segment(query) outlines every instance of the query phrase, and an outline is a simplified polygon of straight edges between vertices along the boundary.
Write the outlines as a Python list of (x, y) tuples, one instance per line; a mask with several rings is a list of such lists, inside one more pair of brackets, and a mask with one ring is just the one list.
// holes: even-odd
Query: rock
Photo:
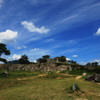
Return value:
[(93, 74), (95, 75), (90, 75), (85, 78), (85, 79), (89, 81), (100, 82), (100, 74)]
[(81, 74), (84, 76), (85, 76), (88, 74), (86, 73)]
[(85, 78), (85, 79), (89, 81), (94, 81), (95, 77), (94, 75), (90, 75)]
[(7, 77), (8, 76), (8, 72), (6, 71), (5, 71), (1, 74), (3, 77)]
[(95, 77), (95, 82), (100, 82), (100, 74), (96, 74)]

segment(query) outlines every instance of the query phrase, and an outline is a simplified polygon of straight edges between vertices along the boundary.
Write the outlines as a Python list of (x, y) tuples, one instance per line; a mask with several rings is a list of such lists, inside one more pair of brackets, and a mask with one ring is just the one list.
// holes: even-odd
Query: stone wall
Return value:
[(56, 64), (50, 64), (42, 63), (44, 64), (39, 65), (41, 64), (0, 64), (0, 70), (7, 70), (12, 71), (19, 70), (30, 71), (34, 71), (38, 70), (43, 71), (61, 71), (71, 69), (71, 66), (67, 65), (69, 66), (64, 65), (56, 66)]

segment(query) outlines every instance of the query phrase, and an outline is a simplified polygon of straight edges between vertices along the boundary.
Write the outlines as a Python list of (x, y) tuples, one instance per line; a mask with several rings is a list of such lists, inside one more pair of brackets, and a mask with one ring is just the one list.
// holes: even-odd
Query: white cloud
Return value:
[(18, 33), (17, 31), (13, 31), (8, 29), (9, 30), (7, 30), (4, 32), (0, 32), (0, 42), (10, 41), (15, 39), (17, 37)]
[(24, 46), (20, 47), (15, 48), (17, 49), (26, 49), (27, 47), (28, 46)]
[(0, 0), (0, 8), (2, 6), (3, 0)]
[(72, 60), (70, 58), (66, 58), (67, 61)]
[(72, 55), (72, 57), (78, 57), (78, 55)]
[(11, 58), (14, 60), (17, 60), (21, 58), (21, 55), (14, 54)]
[[(46, 54), (51, 55), (51, 51), (49, 50), (42, 49), (38, 48), (33, 48), (35, 49), (31, 49), (30, 52), (29, 50), (27, 54), (29, 58), (33, 57), (33, 58), (29, 60), (33, 61), (43, 56), (44, 55), (48, 55)], [(26, 53), (25, 52), (25, 54), (26, 54)]]
[(94, 60), (94, 61), (99, 63), (100, 65), (100, 60)]
[(88, 64), (86, 63), (88, 62), (79, 62), (79, 64), (84, 65)]
[(0, 64), (4, 64), (5, 63), (0, 61)]
[(35, 49), (31, 49), (31, 52), (41, 50), (38, 48), (33, 48)]
[(41, 34), (45, 34), (49, 32), (50, 30), (46, 28), (43, 26), (39, 28), (34, 25), (34, 23), (26, 21), (22, 21), (21, 24), (22, 26), (23, 24), (24, 28), (26, 28), (28, 31), (32, 32), (36, 32)]
[(27, 46), (22, 46), (22, 48), (27, 48)]
[(97, 36), (100, 36), (100, 29), (99, 27), (96, 33)]
[(32, 61), (36, 63), (37, 61), (36, 60)]
[(16, 49), (23, 49), (21, 47), (17, 47)]

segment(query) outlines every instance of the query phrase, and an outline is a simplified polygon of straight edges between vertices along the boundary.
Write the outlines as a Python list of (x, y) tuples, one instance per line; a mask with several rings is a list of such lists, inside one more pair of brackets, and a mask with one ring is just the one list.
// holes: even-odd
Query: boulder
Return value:
[(100, 82), (100, 74), (96, 74), (95, 77), (95, 82)]
[(85, 78), (88, 82), (89, 81), (100, 82), (100, 74), (92, 74), (94, 75), (90, 75)]
[(87, 81), (94, 81), (95, 80), (95, 76), (94, 75), (90, 75), (85, 78)]
[(2, 73), (0, 74), (4, 77), (7, 77), (8, 76), (8, 72), (6, 71), (5, 71)]

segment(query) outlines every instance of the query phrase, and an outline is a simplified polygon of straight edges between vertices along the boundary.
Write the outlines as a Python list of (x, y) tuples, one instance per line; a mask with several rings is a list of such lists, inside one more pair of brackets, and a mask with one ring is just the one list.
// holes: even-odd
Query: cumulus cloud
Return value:
[(0, 42), (10, 41), (15, 39), (17, 37), (18, 33), (17, 31), (13, 31), (8, 29), (9, 30), (7, 30), (4, 32), (0, 32)]
[(0, 61), (0, 64), (4, 64), (5, 63)]
[(96, 33), (97, 36), (100, 36), (100, 29), (99, 27)]
[(72, 55), (72, 57), (78, 57), (78, 55)]
[(34, 25), (34, 23), (26, 21), (22, 21), (21, 24), (21, 25), (25, 26), (23, 27), (25, 28), (30, 32), (34, 32), (42, 34), (45, 34), (49, 32), (50, 30), (46, 28), (43, 26), (39, 28)]
[(12, 57), (13, 60), (17, 60), (21, 58), (21, 55), (14, 54)]
[(66, 58), (67, 61), (72, 60), (70, 58)]
[(36, 63), (37, 61), (36, 60), (32, 61)]
[(94, 61), (99, 63), (100, 65), (100, 60), (96, 59)]

